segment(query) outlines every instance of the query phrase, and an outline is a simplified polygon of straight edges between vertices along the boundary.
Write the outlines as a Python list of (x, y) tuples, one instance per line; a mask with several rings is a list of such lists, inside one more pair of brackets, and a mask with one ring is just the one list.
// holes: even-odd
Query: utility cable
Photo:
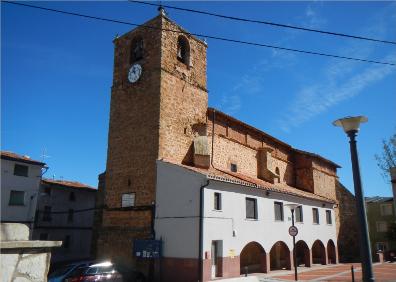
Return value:
[(377, 61), (364, 59), (351, 57), (342, 56), (326, 53), (297, 49), (289, 48), (278, 46), (253, 42), (246, 41), (235, 39), (221, 37), (202, 34), (196, 33), (189, 33), (181, 30), (177, 30), (167, 29), (146, 25), (133, 23), (124, 21), (94, 16), (84, 14), (49, 8), (29, 4), (6, 1), (2, 1), (3, 3), (27, 7), (69, 15), (81, 17), (91, 19), (134, 26), (139, 27), (177, 33), (212, 39), (222, 41), (254, 46), (262, 47), (294, 52), (327, 57), (357, 61), (378, 64), (396, 66), (396, 63)]
[(392, 41), (377, 39), (366, 37), (341, 33), (334, 32), (302, 27), (266, 21), (257, 20), (237, 17), (224, 15), (205, 11), (184, 8), (173, 6), (153, 3), (142, 1), (132, 0), (128, 0), (129, 2), (134, 3), (147, 5), (167, 8), (168, 9), (180, 10), (181, 11), (195, 13), (232, 20), (246, 22), (262, 24), (278, 27), (285, 28), (300, 30), (311, 32), (319, 33), (329, 35), (344, 37), (362, 40), (377, 42), (396, 45), (396, 42)]

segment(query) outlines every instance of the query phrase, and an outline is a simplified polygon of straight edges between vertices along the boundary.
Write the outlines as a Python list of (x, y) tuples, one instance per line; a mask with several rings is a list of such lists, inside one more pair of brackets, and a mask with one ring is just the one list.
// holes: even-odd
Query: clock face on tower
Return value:
[(136, 63), (137, 64), (132, 65), (130, 69), (129, 70), (128, 75), (128, 79), (131, 83), (135, 83), (140, 77), (142, 73), (142, 69), (141, 65)]

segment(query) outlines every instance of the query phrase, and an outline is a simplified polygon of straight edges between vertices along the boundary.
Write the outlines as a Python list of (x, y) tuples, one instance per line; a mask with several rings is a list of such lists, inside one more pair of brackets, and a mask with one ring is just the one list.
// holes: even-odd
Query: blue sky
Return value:
[[(110, 96), (113, 62), (113, 38), (128, 31), (132, 27), (45, 12), (1, 3), (1, 99), (1, 134), (2, 150), (9, 150), (40, 159), (44, 149), (50, 157), (44, 158), (50, 168), (45, 176), (79, 181), (97, 187), (97, 175), (105, 170)], [(362, 126), (358, 141), (363, 182), (366, 195), (391, 195), (390, 185), (383, 180), (373, 155), (381, 152), (381, 140), (390, 137), (396, 129), (395, 109), (396, 103), (396, 67), (363, 63), (287, 52), (264, 48), (235, 44), (208, 39), (208, 73), (209, 105), (234, 116), (300, 149), (317, 153), (341, 165), (338, 173), (342, 182), (353, 192), (353, 186), (348, 141), (344, 132), (330, 123), (334, 120), (349, 115), (367, 115), (370, 121)], [(165, 2), (171, 5), (287, 24), (396, 41), (396, 2), (316, 2)], [(196, 14), (168, 10), (169, 16), (191, 32), (282, 46), (383, 61), (396, 62), (396, 47), (392, 45), (322, 35), (261, 25), (229, 21)], [(31, 4), (139, 23), (143, 23), (157, 14), (156, 8), (127, 2), (35, 2)]]

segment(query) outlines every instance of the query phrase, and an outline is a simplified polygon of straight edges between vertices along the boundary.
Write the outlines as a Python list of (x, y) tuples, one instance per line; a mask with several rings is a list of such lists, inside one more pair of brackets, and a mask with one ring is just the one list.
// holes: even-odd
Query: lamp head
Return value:
[(290, 204), (286, 204), (284, 205), (290, 208), (290, 210), (295, 210), (299, 205), (300, 207), (300, 204), (294, 203), (288, 203)]
[(361, 123), (364, 123), (368, 121), (367, 117), (363, 116), (358, 116), (354, 117), (347, 117), (339, 119), (333, 122), (333, 125), (336, 126), (342, 127), (343, 129), (346, 133), (354, 131), (356, 132), (359, 131), (359, 127)]

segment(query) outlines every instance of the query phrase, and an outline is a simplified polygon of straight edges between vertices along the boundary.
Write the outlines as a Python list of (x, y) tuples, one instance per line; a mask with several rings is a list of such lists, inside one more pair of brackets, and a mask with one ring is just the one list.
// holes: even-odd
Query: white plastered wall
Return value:
[[(246, 187), (241, 185), (210, 180), (208, 185), (204, 190), (204, 234), (203, 257), (206, 252), (210, 252), (212, 240), (223, 240), (223, 256), (228, 256), (232, 253), (238, 256), (246, 244), (253, 241), (258, 242), (268, 254), (276, 241), (283, 241), (292, 251), (292, 238), (288, 233), (288, 229), (291, 225), (291, 211), (284, 206), (284, 221), (274, 221), (274, 201), (279, 201), (285, 203), (297, 203), (303, 206), (304, 223), (296, 223), (300, 233), (296, 236), (296, 242), (303, 239), (310, 249), (315, 240), (321, 240), (325, 247), (330, 239), (337, 245), (335, 219), (332, 204), (328, 203), (323, 207), (323, 202), (310, 200), (298, 197), (272, 192), (266, 196), (266, 191), (251, 187)], [(157, 161), (156, 218), (155, 222), (156, 238), (163, 240), (163, 257), (198, 258), (199, 230), (199, 195), (200, 187), (208, 182), (206, 176), (166, 162)], [(257, 198), (258, 220), (246, 219), (245, 197)], [(214, 192), (220, 192), (222, 196), (222, 211), (214, 211)], [(312, 207), (319, 208), (320, 224), (313, 224)], [(333, 224), (327, 225), (325, 210), (331, 210)]]

